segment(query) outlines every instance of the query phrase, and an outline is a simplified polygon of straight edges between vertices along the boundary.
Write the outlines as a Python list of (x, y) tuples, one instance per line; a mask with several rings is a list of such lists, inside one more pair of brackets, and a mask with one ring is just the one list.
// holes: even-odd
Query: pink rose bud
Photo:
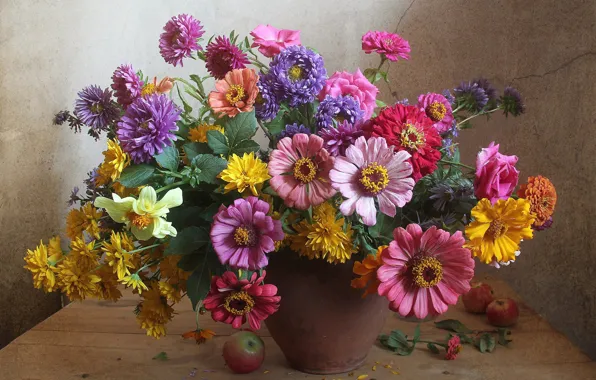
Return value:
[(253, 38), (253, 43), (250, 47), (257, 47), (260, 53), (269, 58), (273, 57), (281, 51), (289, 46), (300, 45), (300, 31), (278, 29), (269, 25), (258, 25), (250, 34)]
[(499, 153), (499, 145), (492, 142), (487, 148), (483, 148), (477, 157), (476, 168), (476, 177), (474, 182), (475, 194), (478, 199), (487, 198), (494, 204), (498, 199), (505, 200), (512, 194), (518, 182), (519, 171), (514, 167), (518, 160), (518, 156), (507, 156)]

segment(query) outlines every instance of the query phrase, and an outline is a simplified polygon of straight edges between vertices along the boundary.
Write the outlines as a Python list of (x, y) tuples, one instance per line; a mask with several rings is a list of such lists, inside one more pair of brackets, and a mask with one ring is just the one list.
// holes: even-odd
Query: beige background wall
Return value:
[(477, 149), (496, 139), (506, 153), (519, 155), (522, 176), (539, 173), (551, 177), (560, 194), (555, 227), (524, 244), (520, 262), (500, 271), (535, 309), (596, 357), (596, 326), (591, 322), (596, 310), (595, 257), (591, 236), (594, 226), (596, 183), (594, 157), (596, 140), (591, 132), (595, 121), (596, 1), (525, 1), (403, 0), (365, 2), (349, 1), (197, 1), (22, 1), (0, 0), (0, 175), (4, 180), (0, 195), (0, 347), (59, 308), (59, 299), (32, 289), (29, 275), (22, 270), (24, 250), (63, 229), (67, 197), (73, 185), (81, 185), (86, 173), (99, 162), (103, 146), (84, 135), (73, 135), (67, 128), (50, 125), (54, 112), (72, 107), (77, 91), (89, 84), (109, 85), (111, 73), (120, 63), (129, 62), (151, 76), (180, 76), (204, 71), (199, 62), (190, 62), (182, 69), (166, 65), (158, 52), (157, 43), (161, 26), (173, 15), (184, 12), (193, 14), (204, 23), (208, 33), (224, 33), (233, 28), (246, 33), (260, 22), (302, 31), (302, 43), (315, 47), (325, 56), (328, 70), (364, 68), (373, 61), (359, 50), (360, 36), (369, 29), (396, 30), (411, 42), (413, 60), (391, 67), (392, 86), (383, 88), (385, 99), (414, 97), (422, 91), (441, 91), (473, 76), (484, 75), (501, 87), (511, 82), (524, 93), (529, 111), (524, 117), (508, 120), (500, 116), (476, 124), (477, 128), (464, 134), (461, 139), (464, 157), (470, 164)]

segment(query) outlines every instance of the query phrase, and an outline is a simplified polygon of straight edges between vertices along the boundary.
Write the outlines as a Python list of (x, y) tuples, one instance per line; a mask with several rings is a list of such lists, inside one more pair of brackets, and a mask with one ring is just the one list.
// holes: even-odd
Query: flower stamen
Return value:
[(234, 233), (234, 240), (238, 245), (245, 246), (253, 246), (256, 242), (256, 235), (253, 229), (240, 226), (236, 229)]
[(234, 84), (234, 85), (230, 86), (225, 96), (229, 103), (233, 105), (234, 105), (239, 102), (244, 100), (245, 96), (245, 91), (242, 85)]
[(401, 134), (401, 142), (402, 146), (408, 148), (412, 150), (418, 150), (419, 147), (425, 143), (425, 138), (424, 133), (422, 133), (413, 125), (407, 122), (406, 128), (402, 130)]
[(486, 235), (491, 238), (492, 238), (493, 242), (495, 240), (506, 233), (507, 229), (506, 225), (499, 219), (494, 219), (496, 220), (491, 221), (490, 225), (486, 232)]
[(389, 183), (389, 179), (387, 170), (384, 166), (380, 165), (376, 162), (372, 162), (361, 171), (359, 180), (362, 185), (366, 191), (373, 194), (377, 194), (387, 187)]
[(303, 183), (309, 183), (315, 179), (317, 172), (317, 166), (312, 159), (305, 157), (298, 159), (294, 165), (293, 173), (294, 177)]
[(147, 83), (142, 89), (141, 91), (141, 95), (144, 97), (155, 93), (157, 92), (157, 87), (155, 84), (151, 83)]
[(407, 266), (411, 267), (412, 277), (415, 284), (416, 285), (421, 288), (429, 288), (438, 284), (442, 280), (443, 274), (442, 263), (434, 257), (428, 256), (418, 258), (414, 258), (412, 263)]
[(135, 213), (131, 211), (131, 212), (127, 213), (127, 217), (130, 221), (132, 225), (140, 229), (144, 229), (148, 227), (152, 222), (153, 221), (151, 216), (147, 214), (143, 215), (140, 215)]
[(447, 111), (445, 105), (439, 102), (433, 102), (428, 107), (427, 106), (426, 113), (429, 118), (435, 122), (441, 121), (445, 116)]
[(303, 79), (303, 69), (300, 67), (296, 65), (294, 65), (288, 70), (288, 74), (289, 78), (293, 81), (297, 81), (298, 80)]
[(228, 312), (234, 315), (241, 316), (248, 314), (253, 308), (255, 304), (254, 300), (246, 291), (242, 291), (232, 293), (225, 298), (223, 306)]

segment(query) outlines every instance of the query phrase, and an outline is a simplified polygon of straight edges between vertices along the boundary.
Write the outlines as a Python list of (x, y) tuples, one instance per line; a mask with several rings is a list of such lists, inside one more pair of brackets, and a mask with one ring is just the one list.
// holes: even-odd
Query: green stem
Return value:
[(380, 71), (381, 67), (382, 67), (386, 60), (387, 59), (383, 56), (382, 55), (380, 63), (376, 70), (377, 72)]
[(464, 167), (471, 170), (477, 170), (473, 167), (460, 163), (452, 161), (444, 160), (442, 159), (438, 162), (441, 163), (446, 164), (459, 166)]
[(468, 121), (474, 118), (482, 115), (486, 115), (494, 112), (498, 110), (500, 110), (500, 108), (496, 108), (489, 111), (484, 111), (480, 113), (472, 115), (458, 123), (457, 125), (458, 127), (462, 125)]
[(141, 252), (145, 250), (157, 247), (161, 245), (161, 243), (157, 244), (155, 244), (143, 247), (130, 251), (128, 251), (129, 254)]
[(273, 137), (269, 131), (264, 127), (260, 121), (259, 120), (258, 124), (261, 128), (270, 141), (271, 142), (275, 141), (274, 140)]
[(160, 188), (156, 190), (156, 193), (158, 193), (177, 187), (185, 184), (188, 182), (185, 180), (181, 180), (183, 181), (178, 181)]
[(167, 171), (158, 169), (159, 172), (165, 174), (178, 178), (184, 178), (181, 174), (170, 171)]
[[(432, 341), (418, 340), (417, 339), (416, 343), (428, 343), (432, 344), (446, 348), (447, 346), (446, 344)], [(414, 342), (414, 340), (408, 340), (408, 342)]]
[(203, 301), (201, 299), (196, 306), (196, 330), (200, 330), (200, 326), (199, 321), (200, 310), (202, 306)]

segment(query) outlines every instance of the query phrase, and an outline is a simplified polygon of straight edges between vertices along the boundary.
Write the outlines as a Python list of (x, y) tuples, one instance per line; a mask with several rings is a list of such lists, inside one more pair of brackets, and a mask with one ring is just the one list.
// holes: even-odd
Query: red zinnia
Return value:
[(281, 297), (277, 295), (277, 287), (271, 284), (262, 285), (266, 272), (262, 271), (262, 276), (257, 278), (257, 273), (254, 272), (250, 280), (245, 279), (239, 280), (234, 272), (227, 271), (220, 277), (215, 275), (212, 279), (210, 291), (204, 301), (204, 307), (211, 312), (213, 320), (230, 324), (238, 330), (248, 319), (248, 321), (252, 330), (258, 330), (261, 325), (261, 321), (278, 310)]
[(391, 107), (384, 108), (377, 117), (373, 118), (364, 128), (368, 136), (376, 136), (385, 138), (388, 144), (395, 146), (396, 151), (405, 150), (411, 154), (410, 162), (413, 168), (412, 176), (416, 182), (424, 176), (433, 172), (437, 167), (437, 162), (441, 157), (441, 153), (436, 149), (441, 147), (442, 140), (439, 134), (433, 126), (433, 121), (426, 116), (425, 112), (414, 106), (408, 106), (397, 104)]

